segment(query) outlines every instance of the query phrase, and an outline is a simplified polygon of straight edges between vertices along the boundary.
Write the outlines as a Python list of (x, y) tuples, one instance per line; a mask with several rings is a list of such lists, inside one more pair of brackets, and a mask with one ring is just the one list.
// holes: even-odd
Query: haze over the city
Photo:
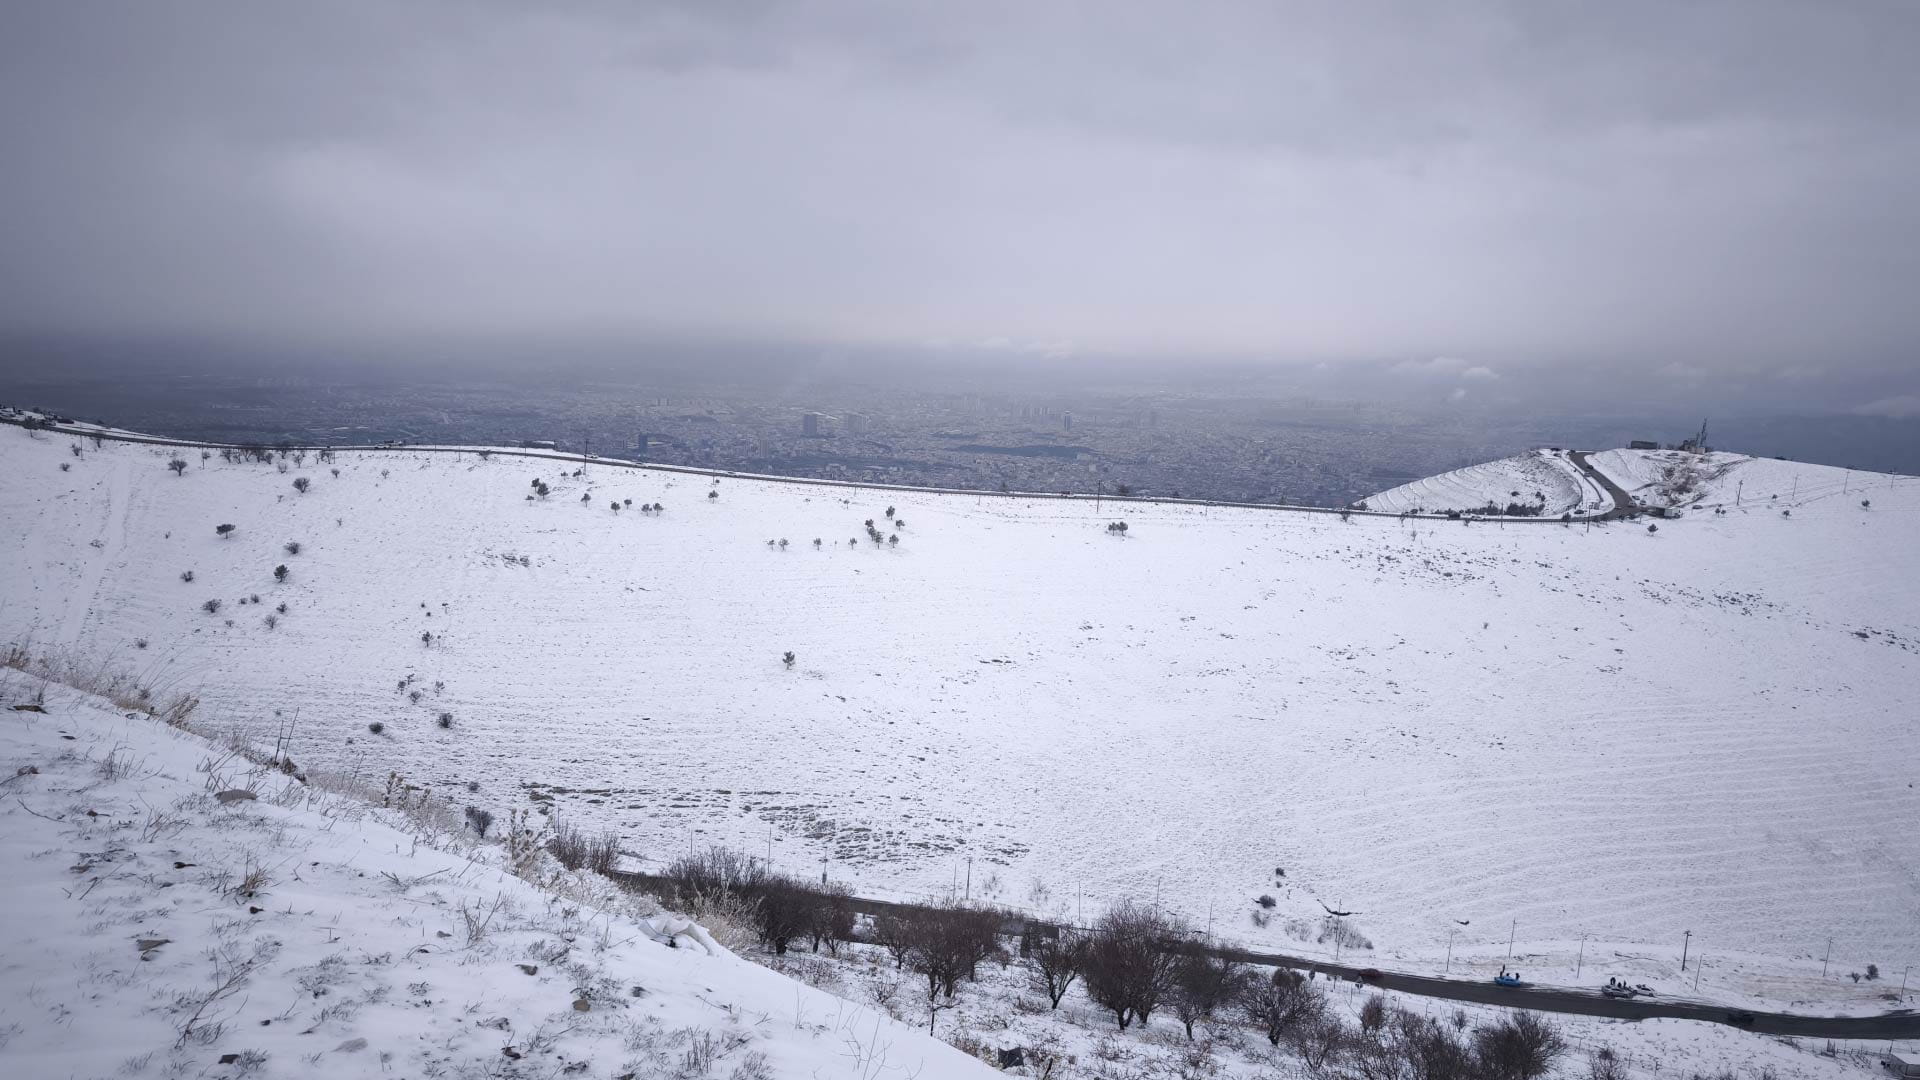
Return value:
[(684, 366), (716, 353), (807, 377), (841, 368), (1043, 371), (1088, 382), (1114, 370), (1264, 367), (1289, 373), (1308, 393), (1563, 412), (1814, 413), (1902, 418), (1920, 412), (1916, 175), (1920, 9), (1897, 3), (1540, 4), (1481, 1), (1436, 8), (1376, 3), (1036, 5), (481, 3), (14, 4), (0, 15), (0, 285), (7, 368), (66, 366), (100, 354), (157, 368), (220, 353), (262, 364), (349, 362), (541, 371), (582, 361)]

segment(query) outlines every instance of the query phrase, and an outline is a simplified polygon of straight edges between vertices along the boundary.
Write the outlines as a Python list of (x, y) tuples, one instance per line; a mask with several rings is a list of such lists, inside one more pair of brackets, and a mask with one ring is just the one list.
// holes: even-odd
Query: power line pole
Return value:
[(1507, 959), (1511, 962), (1515, 936), (1517, 929), (1517, 918), (1515, 918), (1510, 925), (1510, 933), (1509, 946), (1507, 954)]
[(1831, 953), (1832, 937), (1830, 936), (1827, 940), (1826, 952), (1823, 958), (1822, 978), (1824, 979), (1827, 975)]
[(1580, 936), (1579, 950), (1576, 962), (1576, 979), (1580, 977), (1583, 961), (1585, 933)]
[(1457, 933), (1457, 928), (1450, 928), (1449, 935), (1444, 973), (1450, 974), (1451, 953), (1453, 946), (1454, 938)]
[(1681, 969), (1684, 972), (1687, 966), (1687, 959), (1688, 947), (1690, 946), (1691, 930), (1688, 930), (1683, 933), (1683, 953)]
[(1700, 961), (1695, 964), (1696, 977), (1694, 981), (1693, 990), (1697, 993), (1699, 986), (1700, 978), (1704, 968), (1704, 961)]

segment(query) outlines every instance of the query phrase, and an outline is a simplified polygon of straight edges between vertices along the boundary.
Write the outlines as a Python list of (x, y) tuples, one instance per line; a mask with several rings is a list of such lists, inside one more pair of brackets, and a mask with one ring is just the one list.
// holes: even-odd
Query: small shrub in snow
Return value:
[(275, 567), (273, 574), (277, 582), (283, 582), (287, 579), (289, 572), (288, 567), (284, 564), (280, 564)]
[(340, 474), (340, 470), (336, 467), (329, 470), (333, 478), (338, 478)]
[(202, 603), (202, 609), (209, 614), (217, 614), (221, 607), (222, 601), (217, 598), (211, 598)]
[(302, 551), (302, 545), (296, 541), (291, 541), (282, 546), (285, 552), (288, 556), (297, 556)]
[(370, 733), (376, 735), (380, 735), (384, 733), (385, 727), (383, 723), (378, 721), (368, 723), (367, 728)]
[(306, 477), (302, 476), (296, 478), (292, 481), (292, 485), (298, 493), (304, 494), (309, 490), (311, 481)]
[(485, 838), (493, 823), (494, 817), (490, 811), (476, 806), (468, 806), (465, 810), (465, 820), (467, 824), (478, 836)]
[(183, 459), (175, 457), (168, 462), (168, 468), (175, 472), (176, 476), (183, 475), (188, 463)]
[(288, 605), (284, 602), (282, 602), (277, 605), (276, 610), (277, 613), (283, 615), (287, 613)]
[(180, 578), (183, 582), (189, 583), (193, 582), (195, 576), (192, 570), (182, 571)]
[(216, 526), (216, 533), (222, 538), (230, 538), (235, 529), (234, 524), (221, 524)]
[(453, 714), (448, 711), (441, 711), (436, 718), (436, 722), (439, 727), (443, 729), (451, 729), (453, 722)]
[(547, 845), (548, 849), (562, 865), (571, 870), (583, 869), (602, 874), (610, 874), (614, 868), (618, 853), (619, 835), (611, 830), (593, 835), (564, 823), (556, 823)]
[(782, 659), (785, 666), (790, 669), (794, 666), (796, 659), (795, 653), (790, 650), (784, 653)]
[(264, 620), (264, 625), (270, 630), (277, 628), (278, 622), (278, 616), (275, 614), (268, 614)]

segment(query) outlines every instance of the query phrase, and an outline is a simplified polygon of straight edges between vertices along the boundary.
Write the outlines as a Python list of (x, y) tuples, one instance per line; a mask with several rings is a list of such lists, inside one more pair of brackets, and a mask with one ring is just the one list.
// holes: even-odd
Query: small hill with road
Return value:
[(1562, 450), (1541, 449), (1424, 478), (1372, 495), (1357, 505), (1372, 510), (1397, 513), (1508, 515), (1558, 517), (1564, 514), (1600, 514), (1613, 507), (1605, 492)]

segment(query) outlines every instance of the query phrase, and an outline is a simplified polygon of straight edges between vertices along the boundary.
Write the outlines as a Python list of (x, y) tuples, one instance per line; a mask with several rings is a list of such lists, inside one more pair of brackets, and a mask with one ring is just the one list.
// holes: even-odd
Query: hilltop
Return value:
[[(497, 814), (531, 807), (618, 830), (641, 867), (715, 841), (769, 856), (776, 866), (903, 898), (954, 891), (1080, 920), (1122, 896), (1151, 898), (1226, 937), (1305, 952), (1368, 945), (1403, 966), (1492, 972), (1508, 947), (1572, 983), (1579, 938), (1585, 984), (1615, 973), (1675, 986), (1682, 931), (1715, 956), (1701, 994), (1878, 1010), (1881, 989), (1817, 979), (1828, 934), (1839, 969), (1889, 968), (1920, 951), (1920, 800), (1903, 747), (1917, 734), (1907, 689), (1920, 679), (1920, 553), (1909, 534), (1920, 483), (1747, 458), (1695, 484), (1711, 498), (1678, 522), (1584, 525), (1406, 520), (1144, 502), (1092, 503), (796, 485), (471, 452), (361, 451), (231, 461), (171, 450), (0, 428), (0, 634), (42, 652), (87, 654), (202, 695), (204, 713), (268, 742), (284, 731), (296, 759), (458, 791)], [(1346, 945), (1324, 939), (1327, 908), (1354, 912)]]

